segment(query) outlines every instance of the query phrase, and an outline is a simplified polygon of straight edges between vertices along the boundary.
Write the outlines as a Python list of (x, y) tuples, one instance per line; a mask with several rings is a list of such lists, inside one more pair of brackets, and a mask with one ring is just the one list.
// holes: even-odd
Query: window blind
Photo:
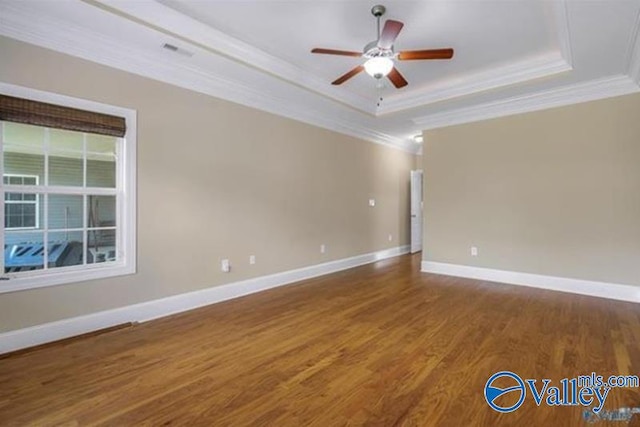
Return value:
[(124, 137), (126, 130), (126, 123), (123, 117), (88, 111), (20, 98), (0, 94), (0, 120), (47, 127), (120, 137)]

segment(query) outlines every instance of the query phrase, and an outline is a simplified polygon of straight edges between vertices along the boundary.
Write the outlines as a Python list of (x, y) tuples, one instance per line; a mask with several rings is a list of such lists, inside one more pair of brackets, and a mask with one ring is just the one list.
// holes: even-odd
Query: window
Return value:
[(0, 292), (12, 291), (132, 273), (135, 269), (135, 111), (0, 84), (0, 147), (1, 161), (4, 225), (0, 238), (5, 246), (1, 258), (4, 280), (0, 282)]
[[(37, 194), (11, 193), (6, 192), (4, 202), (5, 230), (30, 229), (35, 229), (39, 228), (38, 214), (39, 210), (39, 198)], [(4, 174), (3, 179), (3, 185), (38, 185), (39, 177), (32, 175), (16, 175)]]

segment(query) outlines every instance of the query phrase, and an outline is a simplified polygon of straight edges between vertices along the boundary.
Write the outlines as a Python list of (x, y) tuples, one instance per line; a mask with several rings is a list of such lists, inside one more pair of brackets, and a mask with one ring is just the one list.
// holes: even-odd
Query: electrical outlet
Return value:
[(474, 246), (473, 245), (470, 249), (471, 256), (475, 256), (474, 257), (478, 256), (478, 248)]
[(326, 248), (324, 244), (321, 244), (320, 247), (320, 253), (324, 253), (323, 254), (326, 252)]
[(249, 258), (249, 263), (250, 265), (254, 265), (256, 263), (256, 259), (255, 255), (250, 255)]
[(375, 199), (369, 199), (369, 205), (370, 207), (374, 207), (376, 203)]
[(392, 234), (389, 234), (388, 236), (388, 240), (390, 243), (393, 239), (393, 238)]
[(230, 272), (231, 268), (230, 261), (227, 259), (225, 259), (221, 261), (221, 270), (224, 272)]

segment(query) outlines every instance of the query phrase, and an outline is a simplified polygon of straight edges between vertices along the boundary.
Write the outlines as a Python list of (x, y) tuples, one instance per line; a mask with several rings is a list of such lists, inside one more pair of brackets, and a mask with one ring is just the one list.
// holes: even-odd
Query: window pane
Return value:
[(51, 153), (49, 160), (49, 185), (68, 186), (83, 186), (83, 161), (81, 153), (73, 153), (69, 152), (61, 153)]
[(7, 231), (5, 235), (4, 260), (4, 273), (11, 272), (28, 271), (42, 269), (43, 267), (44, 250), (43, 243), (43, 232), (15, 232)]
[[(35, 228), (39, 228), (40, 220), (42, 214), (39, 202), (41, 195), (17, 193), (5, 193), (5, 204), (4, 208), (5, 220), (4, 229)], [(32, 198), (28, 201), (21, 201), (27, 198)]]
[[(45, 129), (42, 127), (10, 122), (3, 122), (3, 143), (5, 147), (5, 151), (12, 151), (16, 150), (20, 152), (25, 152), (39, 154), (45, 153), (44, 152)], [(9, 146), (13, 148), (10, 150), (6, 150)]]
[(87, 263), (98, 263), (112, 261), (117, 261), (116, 248), (116, 233), (115, 229), (110, 229), (106, 230), (88, 230)]
[(21, 216), (23, 213), (23, 205), (22, 203), (18, 203), (16, 204), (6, 204), (5, 207), (5, 214), (8, 216)]
[[(38, 202), (39, 196), (35, 194), (9, 193), (5, 193), (4, 218), (4, 225), (5, 229), (25, 228), (38, 228), (41, 212), (37, 212), (40, 206)], [(29, 197), (33, 200), (24, 202), (20, 201), (23, 197)]]
[[(4, 155), (4, 173), (9, 176), (5, 176), (3, 180), (4, 184), (21, 185), (36, 185), (37, 179), (41, 185), (44, 174), (44, 154), (31, 154), (11, 151), (7, 151), (10, 147), (5, 146)], [(11, 175), (21, 175), (19, 176), (10, 176)], [(27, 177), (22, 177), (26, 175)]]
[(88, 153), (87, 164), (87, 186), (91, 187), (116, 188), (116, 168), (115, 157)]
[[(4, 173), (10, 175), (30, 175), (42, 177), (44, 173), (44, 151), (45, 129), (41, 127), (8, 122), (3, 122), (3, 157)], [(13, 178), (5, 177), (2, 182), (17, 185), (23, 184), (21, 177)]]
[(72, 232), (49, 232), (48, 255), (48, 267), (51, 268), (83, 264), (83, 231), (74, 231)]
[(83, 133), (73, 131), (57, 129), (49, 129), (49, 141), (50, 151), (65, 151), (83, 153)]
[[(36, 220), (35, 209), (32, 209), (33, 212), (29, 211), (24, 213), (22, 223), (23, 223), (23, 227), (31, 228), (35, 228), (36, 226)], [(29, 210), (28, 209), (27, 210), (25, 206), (25, 211)]]
[(117, 138), (112, 136), (101, 135), (93, 134), (87, 134), (87, 153), (103, 154), (101, 155), (115, 156), (116, 151), (116, 146)]
[(111, 227), (116, 226), (116, 196), (87, 196), (88, 207), (87, 205), (87, 223), (89, 228), (102, 227)]
[(6, 226), (6, 228), (21, 228), (23, 227), (23, 223), (22, 216), (20, 215), (15, 215), (13, 216), (7, 215), (5, 220)]
[(83, 228), (83, 196), (79, 195), (49, 194), (48, 203), (48, 225), (49, 229), (58, 229)]

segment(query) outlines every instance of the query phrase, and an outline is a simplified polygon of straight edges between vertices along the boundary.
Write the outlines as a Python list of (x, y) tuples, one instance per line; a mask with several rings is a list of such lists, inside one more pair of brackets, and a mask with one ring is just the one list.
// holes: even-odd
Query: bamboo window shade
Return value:
[(94, 112), (9, 96), (0, 94), (0, 120), (67, 130), (121, 137), (125, 136), (126, 128), (125, 118), (101, 113)]

